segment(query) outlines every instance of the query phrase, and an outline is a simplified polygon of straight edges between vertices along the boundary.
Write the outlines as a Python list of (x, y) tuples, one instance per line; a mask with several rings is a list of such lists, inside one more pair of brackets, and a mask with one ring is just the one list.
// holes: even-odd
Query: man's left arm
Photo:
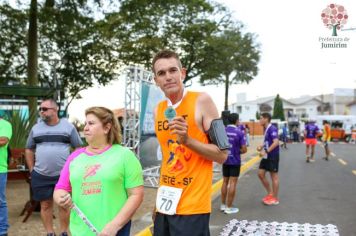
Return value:
[[(228, 150), (220, 150), (217, 145), (210, 143), (206, 144), (199, 142), (199, 141), (188, 136), (188, 127), (185, 121), (182, 117), (176, 117), (173, 122), (169, 125), (171, 130), (173, 130), (172, 134), (178, 134), (180, 142), (192, 150), (208, 160), (214, 161), (220, 163), (220, 164), (224, 163), (227, 158), (228, 154)], [(205, 93), (202, 93), (197, 100), (195, 115), (202, 118), (198, 120), (200, 120), (202, 130), (207, 131), (210, 127), (212, 120), (219, 118), (218, 112), (216, 107), (210, 96)]]
[(79, 134), (75, 128), (74, 126), (73, 126), (70, 136), (71, 145), (74, 149), (75, 148), (82, 146), (83, 144)]
[(279, 142), (278, 138), (274, 138), (273, 141), (272, 145), (267, 149), (267, 153), (269, 153), (275, 149), (275, 148), (279, 146)]

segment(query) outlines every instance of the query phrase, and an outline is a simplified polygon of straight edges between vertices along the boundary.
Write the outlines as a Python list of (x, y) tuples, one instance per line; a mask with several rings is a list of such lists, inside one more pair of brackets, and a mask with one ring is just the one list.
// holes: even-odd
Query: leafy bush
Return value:
[(11, 148), (24, 148), (26, 145), (27, 139), (32, 127), (30, 127), (30, 124), (28, 116), (19, 111), (12, 111), (11, 115), (8, 113), (5, 118), (5, 119), (11, 123), (13, 131), (12, 137), (9, 144)]

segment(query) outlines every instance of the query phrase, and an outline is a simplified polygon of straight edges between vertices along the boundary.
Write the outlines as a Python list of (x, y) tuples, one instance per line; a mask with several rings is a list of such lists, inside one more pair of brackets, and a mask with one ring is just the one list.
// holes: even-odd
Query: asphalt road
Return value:
[(331, 144), (330, 146), (334, 156), (328, 161), (320, 159), (325, 155), (323, 149), (319, 144), (316, 148), (316, 163), (305, 163), (305, 148), (304, 144), (288, 144), (288, 150), (281, 150), (280, 157), (280, 205), (276, 206), (266, 206), (262, 204), (261, 199), (266, 194), (257, 176), (257, 165), (240, 179), (236, 190), (238, 190), (234, 205), (240, 208), (240, 212), (233, 215), (227, 215), (219, 211), (220, 203), (220, 197), (214, 200), (210, 223), (211, 235), (218, 235), (222, 228), (232, 219), (245, 220), (272, 221), (304, 224), (305, 223), (326, 225), (327, 224), (333, 224), (337, 226), (341, 236), (356, 236), (356, 144)]

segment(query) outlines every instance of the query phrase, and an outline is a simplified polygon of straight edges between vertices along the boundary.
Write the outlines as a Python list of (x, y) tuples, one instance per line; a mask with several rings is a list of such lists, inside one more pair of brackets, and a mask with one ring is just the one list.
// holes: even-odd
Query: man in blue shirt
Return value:
[[(271, 121), (271, 115), (268, 113), (262, 113), (260, 119), (260, 123), (264, 128), (264, 143), (257, 148), (262, 158), (259, 168), (258, 175), (263, 185), (267, 192), (267, 194), (262, 200), (263, 203), (267, 205), (278, 205), (279, 203), (278, 195), (279, 185), (278, 169), (279, 165), (279, 150), (278, 129), (270, 123)], [(272, 183), (272, 187), (271, 189), (270, 184), (266, 177), (266, 172), (270, 172)]]
[(288, 135), (288, 131), (287, 124), (284, 124), (282, 128), (282, 142), (283, 142), (281, 146), (281, 147), (285, 147), (283, 148), (287, 149)]
[(222, 170), (223, 170), (223, 183), (221, 191), (221, 199), (222, 203), (220, 209), (227, 214), (237, 213), (240, 209), (232, 207), (232, 203), (235, 196), (238, 179), (240, 173), (241, 161), (241, 154), (246, 153), (247, 150), (246, 145), (246, 139), (244, 133), (237, 127), (239, 116), (237, 113), (231, 113), (228, 117), (229, 123), (226, 128), (226, 132), (229, 140), (230, 146), (228, 157), (226, 161), (224, 162)]

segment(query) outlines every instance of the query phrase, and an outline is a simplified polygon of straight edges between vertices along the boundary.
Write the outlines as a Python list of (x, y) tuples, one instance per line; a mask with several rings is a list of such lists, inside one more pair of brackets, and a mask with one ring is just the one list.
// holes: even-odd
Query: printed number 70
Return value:
[(169, 211), (172, 206), (172, 200), (166, 199), (167, 198), (162, 198), (162, 202), (163, 201), (161, 205), (160, 210), (161, 208), (162, 210), (165, 204), (165, 208), (164, 209), (167, 211)]

